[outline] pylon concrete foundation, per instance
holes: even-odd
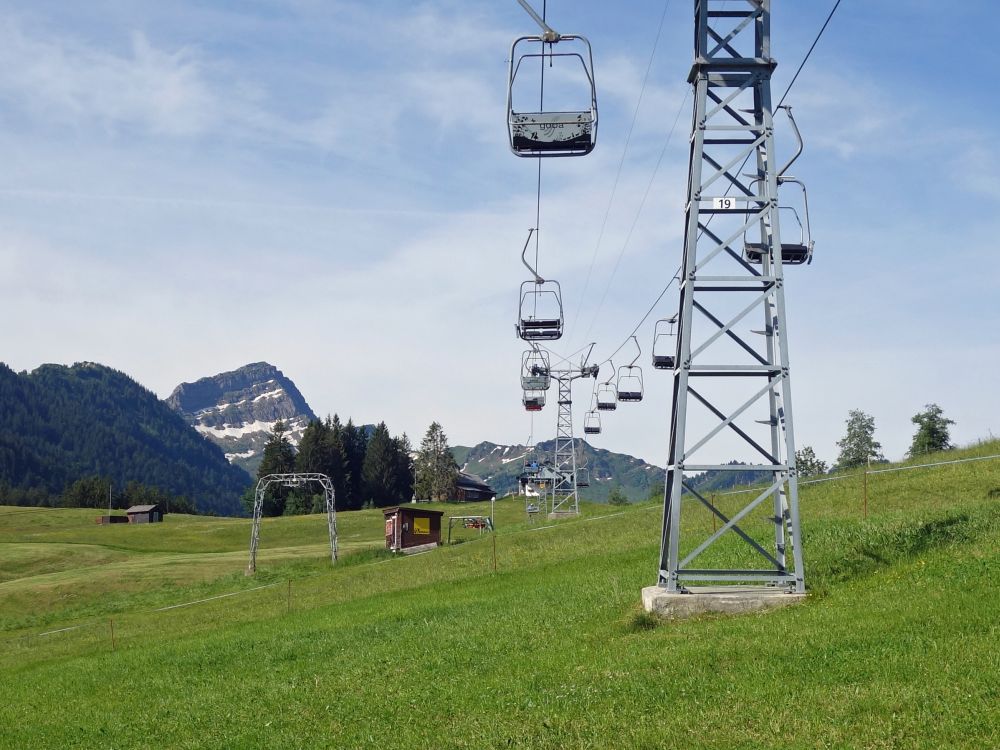
[[[661,586],[650,586],[642,589],[642,600],[645,611],[670,619],[679,619],[711,613],[716,614],[740,614],[778,608],[805,601],[806,593],[790,593],[786,589],[771,587],[743,586],[688,587],[686,592],[670,592]]]

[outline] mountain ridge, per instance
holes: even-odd
[[[274,365],[262,361],[248,364],[237,369],[179,384],[164,402],[208,440],[221,448],[231,462],[253,475],[259,466],[268,434],[279,419],[288,427],[287,435],[293,445],[297,445],[306,426],[316,416],[293,381]]]

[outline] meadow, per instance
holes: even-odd
[[[866,519],[861,474],[802,487],[802,517],[809,597],[805,604],[769,613],[662,623],[640,610],[639,590],[654,582],[661,519],[658,502],[618,508],[585,504],[581,518],[528,523],[521,500],[497,501],[497,535],[465,534],[461,543],[413,557],[392,557],[383,551],[380,511],[345,512],[338,517],[343,559],[329,565],[323,516],[270,519],[264,523],[258,575],[244,577],[249,521],[180,516],[150,527],[95,526],[92,511],[4,508],[0,510],[0,741],[3,747],[748,748],[974,748],[997,747],[1000,736],[1000,596],[1000,461],[992,460],[869,476]],[[909,463],[913,464],[1000,453],[997,441]],[[449,515],[482,512],[483,506],[438,506]],[[718,496],[721,505],[739,503],[739,496]]]

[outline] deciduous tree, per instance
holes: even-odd
[[[838,468],[850,468],[883,461],[882,448],[881,444],[874,439],[875,421],[873,417],[860,410],[850,410],[846,425],[846,435],[837,444],[840,449],[837,464]]]
[[[911,457],[932,452],[944,451],[955,447],[951,444],[949,426],[956,423],[952,420],[944,417],[942,408],[934,403],[926,405],[924,411],[920,412],[912,417],[911,421],[918,426],[907,454]]]

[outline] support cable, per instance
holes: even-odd
[[[670,0],[665,0],[655,37],[630,125],[627,132],[621,156],[612,186],[607,205],[580,297],[580,301],[573,318],[574,323],[579,318],[599,252],[605,233],[628,151],[640,108],[662,32]]]
[[[836,0],[831,10],[804,57],[779,101],[778,107],[781,107],[798,78],[829,24],[840,5],[843,0]],[[677,271],[659,294],[652,305],[633,330],[622,342],[618,347],[607,359],[603,360],[601,364],[608,362],[627,344],[632,335],[635,335],[638,330],[647,319],[653,310],[677,278],[681,270],[679,266]],[[738,171],[742,171],[749,159],[749,153]],[[730,184],[723,197],[727,196],[732,188],[732,184]],[[595,312],[594,319],[591,323],[591,329],[598,314]],[[706,226],[711,223],[713,216],[706,222]],[[641,203],[644,204],[646,197],[645,195]],[[586,333],[590,334],[590,327]],[[602,297],[601,304],[603,304],[604,298]],[[676,119],[673,127],[676,127]],[[659,169],[659,161],[656,168]],[[622,254],[624,253],[624,245],[623,247]],[[610,279],[608,287],[610,289]],[[598,311],[601,309],[599,304]],[[672,128],[671,135],[674,132]],[[667,148],[665,144],[664,151]],[[661,160],[663,154],[661,151]],[[642,209],[640,205],[640,214]],[[608,293],[606,289],[605,296]],[[616,263],[615,269],[618,268]],[[668,144],[670,139],[668,136]],[[629,235],[631,237],[631,229]],[[651,179],[650,188],[652,183]]]

